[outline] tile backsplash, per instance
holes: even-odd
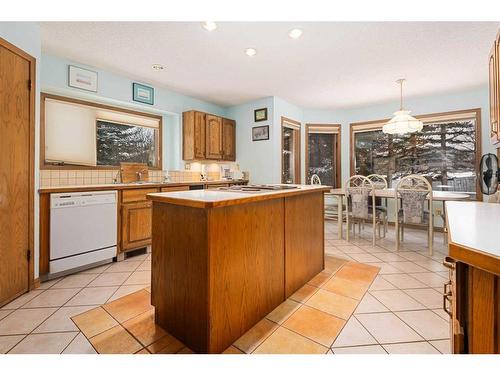
[[[40,170],[40,187],[46,187],[78,185],[112,184],[116,178],[120,182],[119,170],[114,169],[112,170],[99,169],[95,170]],[[167,171],[153,170],[149,170],[149,182],[164,182],[164,177],[168,172],[169,178],[169,182],[191,182],[200,181],[200,172],[196,171],[182,170],[171,170]],[[220,172],[210,171],[208,174],[208,180],[216,180],[220,179]]]

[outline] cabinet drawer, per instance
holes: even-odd
[[[180,191],[184,191],[189,190],[189,186],[186,185],[186,186],[167,187],[163,187],[161,188],[161,192],[165,192]]]
[[[123,190],[122,195],[122,203],[136,202],[141,201],[145,201],[147,200],[146,195],[151,193],[155,193],[159,192],[159,188],[149,188],[145,189],[137,189]]]

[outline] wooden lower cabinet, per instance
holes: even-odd
[[[136,203],[126,203],[121,206],[121,251],[124,251],[149,245],[151,241],[152,206],[151,202],[138,202]]]

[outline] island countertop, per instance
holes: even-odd
[[[446,209],[449,232],[449,255],[453,258],[457,260],[496,274],[500,275],[500,242],[498,239],[498,234],[500,218],[500,204],[480,202],[446,202]]]
[[[316,192],[328,192],[332,187],[320,185],[292,185],[297,187],[296,188],[280,190],[252,191],[212,190],[198,190],[158,193],[147,194],[147,198],[155,202],[165,203],[198,208],[210,208],[228,206],[267,200]]]

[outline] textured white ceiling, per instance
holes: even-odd
[[[216,31],[208,32],[197,22],[42,22],[43,51],[128,76],[133,78],[222,105],[232,105],[267,96],[275,95],[300,106],[311,108],[343,108],[396,99],[400,94],[394,80],[401,77],[407,78],[406,96],[414,96],[462,89],[488,83],[488,53],[500,24],[496,22],[348,22],[220,22]],[[287,34],[293,27],[301,27],[304,32],[302,38],[293,41]],[[259,53],[252,58],[244,54],[244,48],[255,47]],[[164,71],[152,71],[151,66],[154,62],[167,66]]]

